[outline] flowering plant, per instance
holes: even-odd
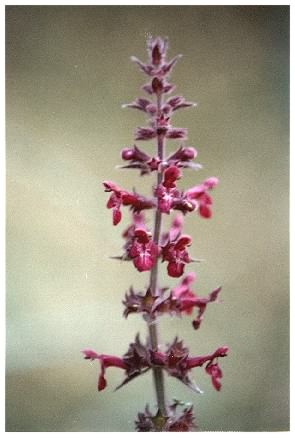
[[[193,162],[197,155],[196,149],[184,144],[187,134],[187,129],[171,126],[171,119],[174,111],[196,105],[179,95],[164,99],[175,87],[167,80],[180,55],[176,56],[170,62],[166,60],[168,44],[167,39],[157,38],[148,38],[148,51],[149,59],[146,64],[135,57],[131,58],[149,78],[149,82],[142,87],[150,95],[150,99],[138,98],[133,102],[123,106],[143,111],[149,118],[149,126],[136,128],[135,141],[156,139],[157,151],[152,157],[137,146],[127,147],[122,150],[121,157],[127,163],[121,168],[138,169],[142,175],[156,174],[156,181],[150,198],[121,188],[112,181],[103,181],[105,192],[111,193],[107,203],[107,208],[112,210],[113,225],[118,225],[122,217],[121,207],[128,205],[132,213],[132,223],[123,233],[124,243],[122,256],[116,258],[131,261],[139,272],[150,271],[150,279],[148,287],[142,291],[136,291],[131,287],[123,300],[124,310],[123,314],[126,318],[133,313],[141,314],[147,323],[149,335],[147,341],[143,343],[138,334],[123,357],[101,354],[88,349],[83,351],[85,359],[96,360],[100,363],[100,372],[98,380],[98,391],[104,390],[107,385],[105,374],[108,367],[122,368],[124,375],[124,379],[118,388],[152,369],[157,399],[157,411],[153,414],[148,406],[139,414],[135,423],[137,431],[191,431],[196,426],[191,404],[181,409],[184,403],[176,400],[167,404],[164,388],[164,372],[176,378],[196,392],[202,392],[191,378],[191,369],[204,366],[207,374],[211,377],[212,385],[218,392],[221,388],[222,373],[218,360],[228,354],[228,346],[218,347],[213,353],[202,356],[191,356],[187,347],[176,337],[163,352],[159,349],[157,320],[162,314],[177,315],[191,315],[195,308],[197,312],[192,322],[195,331],[200,328],[207,305],[218,300],[221,287],[216,288],[205,297],[200,297],[193,292],[192,285],[197,276],[192,272],[186,274],[175,288],[160,287],[158,283],[158,272],[159,260],[167,264],[167,272],[170,277],[178,278],[183,276],[186,265],[194,261],[189,254],[188,249],[192,242],[191,236],[183,234],[184,215],[191,212],[196,212],[203,218],[209,219],[212,214],[212,199],[209,193],[218,183],[218,179],[214,177],[208,178],[201,183],[185,191],[177,189],[177,182],[181,177],[184,169],[200,169],[200,165]],[[182,141],[177,150],[169,156],[165,156],[165,143],[166,139],[178,139]],[[166,232],[162,231],[162,214],[170,214],[174,210],[178,211],[171,221],[170,229]],[[152,231],[146,228],[144,214],[145,210],[154,210],[154,227]]]

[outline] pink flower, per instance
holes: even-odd
[[[194,328],[198,329],[201,325],[206,308],[208,303],[216,301],[222,288],[220,287],[214,290],[206,297],[200,297],[193,293],[191,286],[197,276],[192,272],[187,274],[177,286],[171,290],[169,295],[166,294],[168,288],[157,289],[153,296],[149,287],[144,293],[140,292],[135,292],[131,287],[129,294],[126,293],[123,303],[125,307],[124,316],[126,317],[131,313],[143,313],[145,319],[153,319],[158,315],[167,314],[176,315],[186,314],[191,315],[195,307],[198,311],[196,316],[192,323]]]
[[[165,353],[158,351],[151,351],[151,358],[153,363],[164,368],[167,373],[181,381],[195,391],[201,392],[191,380],[188,373],[192,368],[201,367],[207,362],[206,371],[211,377],[214,388],[219,391],[221,387],[219,380],[222,376],[221,371],[217,363],[218,358],[227,356],[228,350],[228,346],[219,347],[216,351],[211,354],[203,356],[190,357],[188,349],[184,346],[182,341],[180,341],[176,338],[168,348]]]
[[[131,193],[124,190],[119,187],[111,181],[104,181],[103,184],[105,188],[105,192],[112,192],[112,193],[107,203],[107,208],[114,210],[113,211],[113,225],[117,225],[121,220],[122,215],[120,209],[122,205],[129,206],[135,212],[139,212],[145,209],[149,209],[154,207],[154,201],[146,198],[135,193]]]
[[[211,207],[212,203],[212,198],[206,193],[217,185],[219,181],[216,177],[211,177],[207,179],[202,183],[190,189],[185,192],[185,196],[188,200],[196,202],[196,207],[200,215],[205,218],[210,218],[212,215]]]
[[[151,270],[155,263],[157,259],[159,252],[158,246],[154,242],[152,239],[151,233],[149,233],[144,229],[138,228],[134,230],[134,234],[128,247],[127,252],[129,258],[133,260],[133,263],[139,272],[147,271]]]
[[[132,260],[136,268],[141,272],[146,270],[150,270],[150,266],[152,267],[156,260],[156,255],[158,255],[158,247],[156,246],[151,238],[151,233],[145,229],[144,221],[144,217],[142,213],[133,213],[132,220],[132,224],[124,231],[122,236],[127,240],[124,246],[125,253],[126,254],[119,258],[123,260]]]
[[[167,270],[169,275],[173,277],[180,277],[183,273],[185,264],[190,262],[191,260],[186,249],[187,246],[190,246],[191,242],[191,237],[186,235],[181,235],[183,224],[183,218],[181,215],[177,215],[173,220],[170,229],[168,233],[164,233],[161,238],[162,257],[162,261],[168,261]]]
[[[123,190],[116,185],[110,181],[106,181],[102,184],[104,184],[105,190],[107,192],[111,192],[111,195],[107,203],[107,208],[112,209],[113,213],[113,225],[117,225],[121,220],[122,214],[120,210],[123,201],[122,200],[123,194],[124,194]]]
[[[177,166],[171,166],[165,170],[162,184],[163,184],[164,187],[169,188],[175,188],[176,186],[176,181],[181,178],[181,173]]]
[[[213,290],[208,296],[209,297],[200,297],[196,296],[195,301],[195,306],[199,308],[198,314],[197,314],[196,318],[192,322],[194,329],[199,329],[203,319],[203,315],[206,309],[208,303],[216,301],[221,290],[221,287],[217,287],[219,288]]]
[[[171,292],[171,300],[176,303],[179,310],[187,314],[191,314],[196,302],[196,297],[192,291],[190,290],[190,286],[194,281],[197,276],[193,273],[188,273],[182,280],[180,284],[175,287]]]
[[[105,372],[106,368],[111,367],[115,367],[119,368],[126,369],[126,366],[121,358],[115,356],[111,356],[102,354],[98,355],[98,354],[91,350],[83,350],[82,352],[85,356],[84,358],[92,361],[95,360],[99,360],[101,368],[101,371],[99,375],[98,384],[98,391],[102,391],[107,386],[107,382],[105,378]]]
[[[203,319],[203,315],[206,309],[208,303],[216,301],[221,290],[221,287],[214,290],[206,297],[199,297],[192,292],[190,288],[191,283],[195,280],[195,273],[189,273],[182,281],[179,285],[172,290],[171,296],[171,300],[174,300],[177,307],[180,311],[188,314],[192,313],[194,307],[199,308],[198,313],[192,324],[195,329],[199,328]]]
[[[167,270],[168,274],[172,277],[179,277],[183,275],[184,269],[185,264],[192,262],[186,249],[190,245],[192,241],[190,236],[186,235],[181,235],[177,240],[173,242],[169,242],[164,246],[162,248],[162,257],[163,261],[168,261]]]
[[[199,391],[195,384],[191,381],[188,374],[191,369],[197,367],[201,367],[206,363],[206,371],[211,377],[214,388],[219,391],[221,387],[220,380],[222,373],[218,363],[218,358],[227,356],[228,350],[228,346],[219,347],[216,351],[211,354],[203,356],[190,357],[188,349],[176,338],[164,353],[158,350],[151,350],[148,345],[143,345],[137,335],[135,341],[129,345],[128,351],[122,358],[103,354],[98,354],[91,350],[83,350],[84,358],[92,361],[97,359],[100,363],[101,369],[98,380],[98,390],[100,391],[106,388],[107,384],[105,377],[105,370],[109,367],[117,367],[125,370],[126,378],[117,389],[124,385],[134,378],[149,370],[153,365],[162,367],[170,375],[180,380],[194,390]]]
[[[190,358],[188,361],[188,369],[197,366],[201,366],[205,363],[208,362],[205,369],[207,373],[211,376],[211,380],[214,387],[219,392],[221,388],[221,384],[220,380],[223,375],[221,370],[218,364],[218,358],[227,356],[228,352],[228,346],[224,346],[217,349],[213,354],[201,357]]]
[[[227,346],[224,346],[220,347],[211,354],[203,356],[192,357],[188,359],[187,363],[187,367],[190,369],[196,367],[201,366],[205,363],[209,361],[210,362],[219,357],[223,357],[227,356],[228,350],[229,350]]]
[[[139,335],[137,335],[134,342],[130,344],[127,353],[122,358],[103,354],[98,354],[91,350],[83,350],[84,358],[92,361],[97,359],[100,363],[101,369],[98,380],[98,391],[101,391],[106,388],[107,384],[105,377],[105,370],[109,367],[115,367],[124,369],[127,376],[125,379],[117,389],[121,387],[139,375],[149,370],[150,366],[149,353],[147,347],[140,342]]]
[[[196,151],[192,148],[182,148],[182,147],[167,159],[171,164],[164,172],[163,182],[156,187],[155,192],[158,199],[158,205],[161,212],[169,214],[172,209],[179,210],[184,214],[192,211],[197,210],[202,217],[209,218],[212,214],[210,207],[212,203],[212,200],[207,191],[212,189],[218,183],[218,179],[213,177],[207,179],[203,183],[188,190],[184,193],[181,193],[176,187],[176,180],[180,179],[181,176],[180,167],[185,167],[184,162],[186,159],[188,161],[195,156]],[[182,159],[183,161],[177,161]]]
[[[209,363],[206,367],[206,371],[211,377],[214,388],[218,391],[220,391],[221,387],[221,384],[219,379],[223,377],[222,371],[219,366],[218,363]]]
[[[157,186],[155,190],[155,194],[158,199],[158,206],[161,212],[169,214],[171,209],[173,208],[174,202],[179,196],[179,192],[176,188],[175,182],[181,177],[181,173],[177,166],[172,166],[167,168],[164,172],[163,182]]]

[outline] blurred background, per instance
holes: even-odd
[[[139,91],[146,77],[128,60],[132,54],[146,61],[145,43],[148,35],[169,36],[171,57],[180,52],[184,55],[171,75],[179,93],[198,104],[197,108],[176,112],[172,124],[189,128],[189,144],[199,150],[198,160],[204,167],[198,172],[187,171],[180,185],[184,187],[195,185],[210,176],[219,176],[220,184],[214,192],[214,214],[210,221],[193,214],[187,216],[185,231],[194,237],[190,255],[206,260],[202,264],[188,266],[186,272],[194,270],[199,275],[193,291],[205,296],[214,288],[222,284],[222,303],[208,306],[201,330],[193,331],[190,316],[181,319],[161,318],[160,325],[162,345],[170,341],[178,334],[190,348],[193,355],[205,354],[226,343],[230,348],[230,356],[220,361],[224,376],[220,394],[213,389],[210,379],[202,369],[194,369],[193,376],[205,395],[197,395],[171,377],[166,379],[167,395],[194,403],[200,431],[276,431],[289,429],[289,281],[288,256],[289,106],[289,7],[285,6],[153,6],[32,6],[10,6],[6,8],[7,148],[7,296],[6,431],[132,431],[135,417],[147,402],[154,408],[155,398],[150,372],[116,392],[112,390],[123,380],[121,369],[107,370],[108,387],[102,394],[96,391],[99,364],[83,361],[80,351],[88,347],[107,354],[124,354],[137,331],[145,339],[147,327],[138,315],[123,319],[121,301],[130,284],[139,289],[147,285],[149,274],[136,272],[132,264],[113,261],[108,256],[122,254],[121,233],[129,222],[129,213],[126,209],[122,223],[115,228],[111,223],[111,212],[104,207],[109,196],[102,191],[101,180],[110,179],[129,190],[134,187],[148,195],[153,178],[140,178],[136,171],[116,171],[121,147],[132,146],[134,127],[146,125],[143,113],[120,108],[144,92]],[[162,265],[161,284],[175,286],[178,280],[168,278]],[[154,150],[153,142],[139,144],[149,152]],[[170,140],[167,151],[173,151],[179,143]]]

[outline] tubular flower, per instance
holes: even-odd
[[[192,240],[190,236],[186,235],[181,235],[177,240],[173,242],[169,242],[164,246],[162,248],[162,260],[168,262],[167,269],[169,276],[174,277],[179,277],[183,275],[184,269],[185,264],[190,263],[191,260],[187,251],[186,248],[191,245]]]
[[[171,300],[175,302],[180,311],[188,314],[192,313],[194,307],[197,307],[199,309],[196,317],[192,323],[194,328],[197,329],[199,328],[203,319],[203,315],[206,309],[208,303],[216,301],[221,290],[221,287],[215,289],[206,297],[199,297],[192,292],[190,288],[191,283],[195,280],[195,273],[189,273],[176,288],[172,289],[171,296]]]
[[[146,230],[138,228],[140,229],[135,229],[133,238],[127,250],[128,256],[132,259],[135,266],[139,272],[148,271],[153,267],[159,254],[159,250],[157,246],[152,239],[151,233],[148,233]]]
[[[176,188],[175,182],[179,179],[181,174],[179,168],[175,166],[171,166],[164,171],[164,175],[163,182],[157,186],[155,190],[155,194],[158,199],[158,206],[161,212],[169,214],[173,206],[175,201],[179,196],[179,192]]]
[[[105,372],[106,368],[111,367],[115,367],[123,369],[126,369],[126,365],[122,359],[116,356],[112,356],[101,354],[100,355],[91,350],[83,350],[82,353],[83,353],[85,357],[83,358],[93,361],[93,360],[97,360],[100,362],[101,370],[98,381],[98,391],[101,391],[106,388],[107,384],[107,382],[105,378]]]
[[[152,362],[157,364],[158,366],[162,366],[170,375],[178,379],[195,391],[200,392],[199,388],[191,380],[188,374],[191,369],[197,367],[201,367],[207,363],[206,368],[206,372],[211,376],[213,385],[216,390],[220,390],[221,386],[220,382],[218,381],[222,376],[221,371],[217,364],[218,358],[227,356],[228,350],[228,346],[219,347],[214,353],[204,356],[189,357],[188,349],[184,347],[182,342],[175,338],[174,342],[169,346],[165,353],[157,351],[152,353]]]
[[[146,198],[135,193],[131,193],[124,190],[119,187],[111,181],[104,181],[103,184],[105,188],[105,192],[111,192],[111,195],[107,203],[107,208],[112,209],[113,211],[113,225],[117,225],[121,220],[122,216],[121,209],[120,211],[122,205],[126,206],[130,206],[131,210],[135,212],[139,212],[145,209],[153,208],[155,202]]]
[[[208,218],[212,216],[211,208],[212,202],[212,198],[206,193],[218,184],[218,179],[214,177],[209,178],[199,185],[192,188],[183,193],[178,190],[175,183],[181,176],[180,167],[190,167],[184,165],[185,161],[185,156],[190,156],[193,154],[193,150],[180,149],[168,158],[168,163],[175,163],[168,167],[164,172],[164,177],[163,182],[156,187],[155,194],[158,199],[159,208],[161,212],[169,214],[172,209],[182,211],[183,214],[197,210],[201,217]],[[184,161],[178,161],[179,158]]]
[[[125,253],[122,256],[112,257],[114,259],[125,260],[132,260],[134,265],[139,272],[148,271],[152,269],[160,253],[159,247],[153,241],[151,233],[145,229],[143,213],[133,212],[133,223],[129,225],[122,235],[126,240],[123,248]]]
[[[148,271],[152,268],[156,261],[159,254],[159,249],[157,245],[153,241],[151,233],[145,229],[144,220],[144,216],[140,213],[133,213],[133,223],[124,231],[123,236],[126,240],[124,247],[125,254],[121,257],[115,257],[124,260],[132,260],[134,265],[139,272]]]
[[[223,375],[218,363],[209,363],[206,367],[206,371],[211,377],[212,383],[214,387],[217,391],[220,391],[221,387],[220,379],[221,379]]]
[[[183,217],[180,215],[176,215],[172,222],[170,229],[168,233],[164,233],[161,238],[161,250],[162,261],[168,261],[167,270],[169,275],[173,277],[180,277],[183,273],[185,264],[190,262],[191,260],[186,249],[187,246],[190,246],[191,242],[191,237],[186,235],[181,235],[183,224]]]
[[[86,350],[82,351],[85,359],[94,360],[98,360],[101,366],[101,370],[98,381],[98,391],[101,391],[106,388],[107,384],[105,377],[105,369],[109,367],[117,367],[125,370],[126,377],[117,389],[124,385],[134,378],[147,371],[150,367],[148,351],[147,347],[142,344],[138,334],[135,339],[135,342],[131,343],[127,352],[122,358],[115,356],[111,356],[103,354],[98,354],[91,350]]]
[[[207,179],[201,184],[190,189],[186,191],[185,196],[190,201],[196,202],[196,208],[201,216],[204,218],[210,218],[212,215],[211,207],[212,203],[212,198],[206,193],[217,185],[219,181],[216,177],[212,177]]]

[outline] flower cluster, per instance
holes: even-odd
[[[194,281],[196,276],[192,271],[183,278],[179,285],[169,291],[169,288],[159,289],[157,291],[153,296],[149,287],[145,292],[135,292],[132,286],[127,294],[126,292],[124,303],[124,313],[123,313],[126,318],[133,313],[142,313],[147,321],[154,321],[158,316],[166,314],[174,316],[191,315],[194,309],[197,308],[197,313],[192,322],[194,329],[199,329],[204,317],[204,313],[208,303],[216,302],[222,287],[219,287],[210,292],[207,297],[198,297],[191,289],[191,285]]]
[[[171,376],[177,378],[196,392],[201,392],[197,385],[191,380],[190,371],[196,367],[201,367],[206,363],[205,370],[211,377],[212,383],[215,389],[219,391],[221,387],[220,379],[222,374],[218,364],[218,358],[227,356],[228,346],[220,347],[211,354],[203,356],[190,357],[188,349],[177,338],[169,345],[165,352],[158,350],[154,351],[149,343],[143,344],[140,340],[139,335],[137,335],[135,341],[131,343],[127,352],[122,358],[103,354],[98,354],[91,350],[84,350],[83,352],[85,359],[94,360],[99,360],[101,369],[98,380],[98,390],[100,391],[106,388],[107,384],[105,377],[105,370],[109,367],[114,367],[124,369],[126,377],[117,389],[128,383],[133,379],[146,372],[153,367],[161,367]]]
[[[181,402],[175,399],[175,402],[168,407],[168,415],[163,415],[158,409],[156,415],[152,415],[148,406],[147,405],[144,412],[138,414],[138,420],[135,422],[136,426],[136,430],[140,432],[157,432],[161,431],[168,432],[188,432],[195,428],[196,428],[195,419],[194,420],[192,405],[187,403]],[[188,405],[181,413],[177,412],[177,408],[183,405]]]
[[[121,357],[97,353],[88,349],[83,351],[85,359],[99,362],[100,368],[97,387],[100,392],[108,386],[105,375],[107,367],[115,367],[124,370],[124,379],[117,389],[152,369],[155,384],[157,399],[157,410],[154,415],[147,404],[144,412],[139,413],[135,425],[137,431],[191,431],[196,427],[191,404],[185,404],[176,400],[170,404],[165,401],[163,382],[164,373],[177,379],[197,393],[202,392],[191,377],[193,368],[204,368],[206,374],[210,376],[213,387],[220,392],[222,373],[218,360],[228,355],[228,346],[219,347],[211,354],[200,356],[191,356],[187,347],[177,337],[164,350],[159,347],[156,321],[161,315],[178,316],[195,314],[192,320],[194,330],[200,329],[208,303],[218,302],[221,287],[215,288],[206,296],[199,296],[191,289],[196,276],[195,272],[188,272],[175,287],[159,287],[157,277],[159,262],[165,263],[169,277],[178,278],[183,276],[187,264],[197,261],[189,253],[189,248],[192,244],[191,236],[183,232],[185,214],[196,212],[202,218],[209,219],[212,215],[212,202],[211,192],[219,182],[216,177],[209,177],[184,191],[177,186],[186,169],[198,170],[203,167],[194,161],[198,154],[194,146],[186,146],[187,129],[173,126],[171,120],[175,111],[195,106],[193,102],[188,101],[181,95],[168,96],[176,88],[168,81],[172,70],[181,55],[177,55],[171,60],[167,60],[168,40],[159,38],[148,38],[148,62],[144,63],[135,57],[130,58],[149,79],[142,87],[149,97],[139,97],[123,107],[137,109],[148,117],[147,126],[136,127],[134,138],[135,142],[141,141],[156,140],[156,153],[150,153],[143,150],[136,144],[124,147],[121,152],[121,157],[124,162],[120,169],[137,169],[141,176],[156,174],[156,183],[152,185],[150,198],[140,194],[135,190],[129,191],[108,180],[103,182],[104,191],[110,194],[106,207],[112,210],[112,224],[116,226],[122,221],[122,207],[129,207],[131,214],[131,224],[121,233],[124,240],[123,254],[113,258],[132,262],[138,272],[150,272],[149,285],[142,291],[137,291],[131,286],[123,301],[125,319],[131,314],[141,314],[148,325],[149,335],[145,343],[141,343],[139,334],[129,346],[128,351]],[[165,142],[170,139],[179,140],[175,151],[165,156]],[[154,222],[152,231],[147,227],[145,215],[150,210],[154,211]],[[167,230],[162,230],[162,215],[172,215],[170,226]],[[179,412],[181,406],[185,407]]]

